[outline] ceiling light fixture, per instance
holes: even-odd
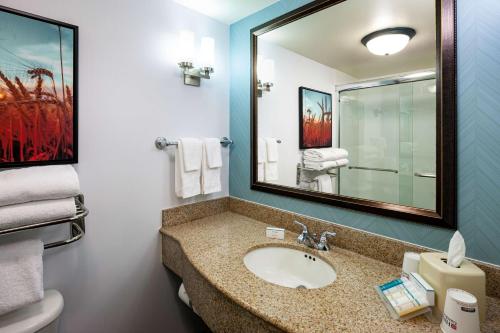
[[[416,35],[416,31],[414,29],[406,27],[396,27],[376,31],[369,34],[362,38],[361,43],[365,45],[370,52],[376,55],[389,55],[397,53],[404,49],[412,38]]]

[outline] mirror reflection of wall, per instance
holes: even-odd
[[[411,1],[399,0],[348,0],[258,36],[257,46],[260,88],[257,104],[258,120],[259,181],[297,188],[434,210],[436,206],[436,78],[436,16],[434,0]],[[265,63],[273,63],[271,76]]]

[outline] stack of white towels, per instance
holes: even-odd
[[[216,138],[206,138],[202,140],[195,138],[183,138],[179,140],[177,149],[175,153],[175,191],[177,196],[181,198],[188,198],[202,194],[210,194],[222,191],[221,180],[222,156],[220,139]]]
[[[75,171],[70,165],[65,166],[53,166],[16,169],[0,172],[0,229],[6,229],[58,219],[70,217],[76,215],[76,206],[74,197],[80,193],[80,189],[78,177]],[[43,244],[40,240],[26,240],[17,242],[5,243],[0,246],[0,315],[13,311],[24,306],[41,300],[44,296],[43,285],[43,264],[42,260]]]
[[[348,151],[344,149],[340,148],[324,148],[320,149],[308,149],[304,151],[303,156],[304,167],[316,170],[325,170],[333,168],[345,166],[349,163],[348,156]]]
[[[262,182],[263,181],[269,182],[273,181],[277,181],[279,179],[278,166],[279,155],[278,152],[278,143],[276,138],[258,138],[258,145],[258,181]]]

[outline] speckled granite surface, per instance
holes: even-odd
[[[401,273],[399,268],[353,252],[335,247],[329,252],[318,252],[298,245],[295,240],[297,235],[287,231],[285,241],[271,240],[265,237],[266,224],[242,215],[230,211],[182,224],[171,226],[164,225],[161,231],[164,235],[164,263],[169,266],[176,262],[174,269],[179,274],[183,274],[182,263],[178,260],[187,260],[193,269],[231,302],[246,310],[251,314],[287,332],[440,332],[439,325],[432,324],[423,318],[416,318],[406,322],[401,322],[391,319],[375,291],[374,286],[393,279]],[[326,287],[318,289],[302,290],[286,288],[270,284],[260,279],[247,270],[243,263],[243,257],[249,250],[268,244],[272,244],[296,248],[322,258],[335,267],[338,277],[337,281]],[[488,298],[488,319],[483,325],[482,332],[500,332],[500,300]],[[216,331],[231,331],[232,320],[225,321],[223,314],[214,306],[209,314],[223,323]],[[178,243],[178,249],[174,250],[171,242]],[[210,307],[206,307],[205,311],[209,311]]]

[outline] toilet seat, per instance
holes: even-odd
[[[44,293],[44,299],[40,301],[4,315],[0,317],[0,333],[34,333],[49,325],[58,318],[62,311],[64,306],[64,299],[60,292],[56,290],[46,290]]]

